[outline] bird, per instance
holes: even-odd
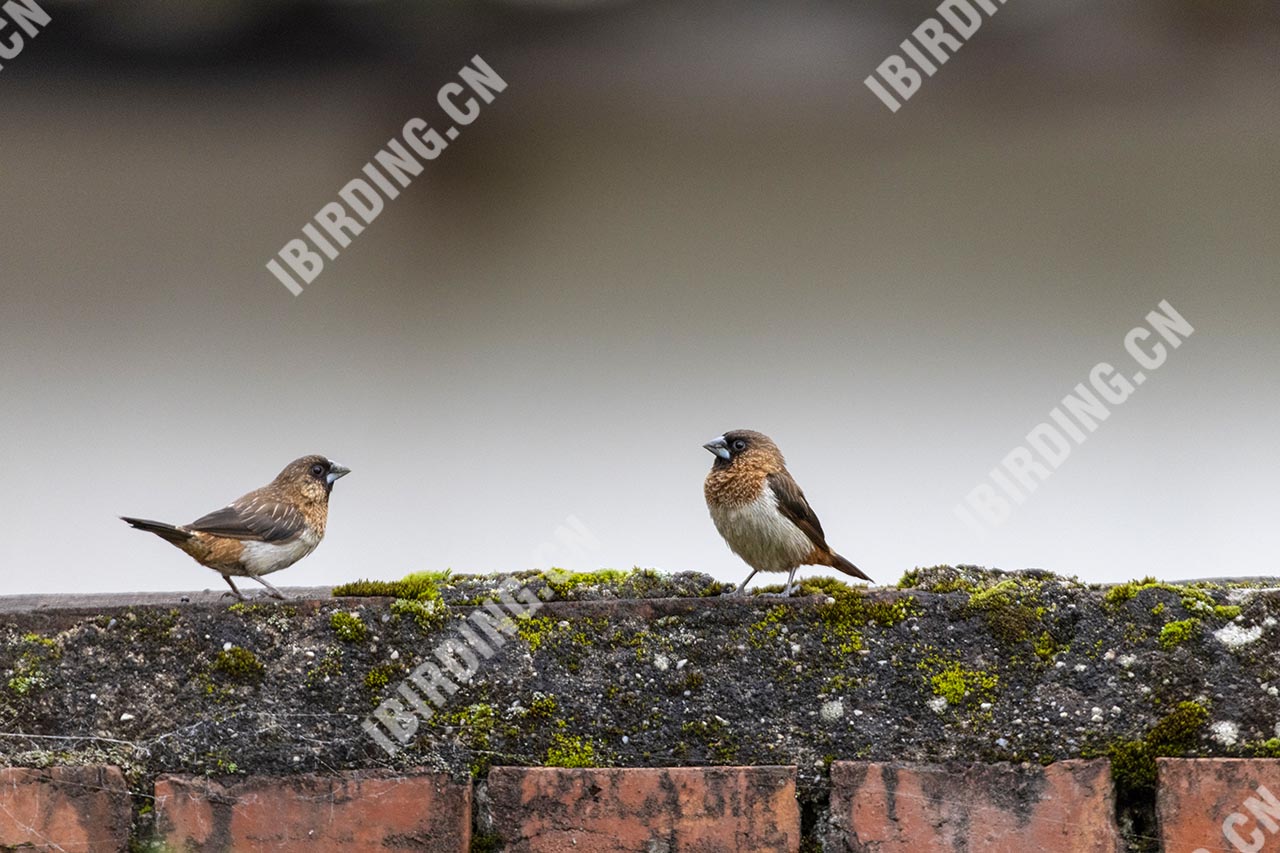
[[[318,546],[325,534],[330,494],[336,481],[350,473],[350,469],[321,455],[308,455],[290,462],[273,481],[186,525],[176,525],[144,519],[122,516],[122,520],[137,529],[152,533],[176,546],[201,564],[220,573],[237,599],[247,600],[232,580],[232,576],[252,578],[263,585],[271,596],[282,600],[285,596],[265,579],[264,575],[287,568],[308,555]]]
[[[744,594],[749,581],[759,572],[789,572],[783,597],[793,594],[795,571],[802,565],[818,565],[834,568],[849,576],[870,581],[870,577],[828,545],[820,522],[801,489],[786,468],[785,459],[774,441],[762,433],[750,430],[732,430],[702,445],[716,457],[704,483],[704,495],[714,524],[730,549],[745,561],[753,570],[733,594]]]

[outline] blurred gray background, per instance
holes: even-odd
[[[572,569],[641,565],[740,579],[746,571],[713,531],[700,489],[711,459],[699,444],[732,427],[760,428],[777,439],[837,548],[882,583],[917,565],[966,562],[1006,568],[1041,567],[1091,580],[1277,573],[1280,272],[1280,15],[1266,2],[1010,2],[894,116],[861,83],[937,4],[912,2],[772,3],[54,3],[51,24],[0,72],[0,464],[3,592],[219,588],[222,581],[161,541],[126,528],[119,513],[185,522],[267,481],[294,456],[323,452],[355,469],[335,490],[326,544],[274,583],[315,584],[449,567],[464,572],[516,570],[549,560]],[[951,510],[1098,361],[1126,362],[1122,337],[1164,298],[1196,326],[1196,334],[1001,528],[979,539]],[[262,266],[413,115],[440,123],[435,92],[478,52],[510,87],[297,299]],[[587,526],[595,542],[571,548],[555,536],[571,515]]]

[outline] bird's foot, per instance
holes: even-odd
[[[721,594],[721,597],[738,598],[749,596],[746,589],[745,584],[729,591]]]
[[[251,575],[251,577],[265,588],[267,595],[278,600],[287,600],[287,597],[274,586],[261,577]]]
[[[220,598],[224,599],[229,597],[234,598],[241,602],[247,601],[248,599],[245,595],[237,591],[233,592],[231,591],[226,591],[221,594]]]

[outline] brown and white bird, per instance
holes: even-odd
[[[702,445],[717,457],[704,483],[705,499],[716,527],[732,550],[753,569],[736,593],[744,593],[748,583],[757,572],[789,572],[784,596],[792,595],[796,570],[802,565],[828,566],[856,578],[871,580],[867,575],[828,546],[820,521],[786,467],[784,458],[775,443],[767,435],[749,430],[734,430]]]
[[[246,599],[231,580],[232,576],[248,577],[260,582],[275,598],[284,598],[282,593],[264,579],[264,575],[287,568],[308,555],[318,546],[325,534],[329,497],[335,481],[351,470],[320,455],[309,455],[293,461],[270,483],[187,525],[176,525],[136,518],[122,517],[131,527],[153,533],[179,548],[201,564],[222,574],[235,596],[241,600]]]

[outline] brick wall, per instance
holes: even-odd
[[[400,773],[360,771],[242,778],[224,784],[205,777],[162,776],[153,784],[154,838],[129,840],[133,797],[115,766],[0,770],[0,848],[75,851],[178,850],[196,853],[274,851],[360,851],[415,850],[454,853],[505,851],[512,853],[712,853],[749,850],[757,853],[942,851],[1110,853],[1132,847],[1183,853],[1280,850],[1280,759],[1160,759],[1157,835],[1149,838],[1124,837],[1116,825],[1115,799],[1107,761],[1065,761],[1047,766],[833,762],[828,815],[816,823],[803,815],[796,798],[795,767],[713,767],[594,769],[495,767],[474,784],[432,772]]]
[[[898,588],[855,589],[829,581],[806,581],[801,597],[721,597],[722,585],[703,574],[604,573],[567,581],[538,573],[440,579],[435,596],[399,598],[375,585],[230,606],[216,594],[0,599],[0,769],[0,849],[147,852],[260,850],[629,851],[648,853],[915,851],[1242,851],[1280,853],[1280,581],[1179,586],[1147,581],[1103,589],[1035,571],[1013,574],[942,568],[912,572]]]

